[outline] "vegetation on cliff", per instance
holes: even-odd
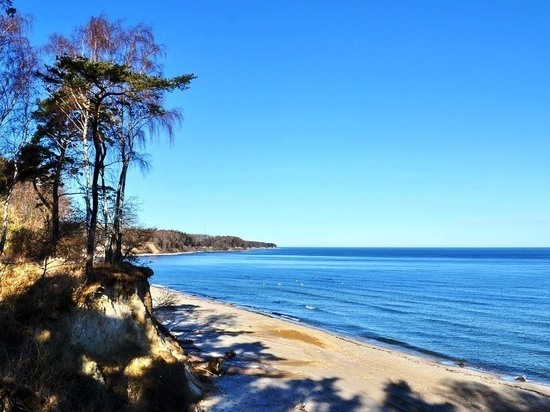
[[[179,112],[164,107],[165,93],[186,89],[194,77],[192,73],[165,79],[158,61],[163,48],[156,44],[150,28],[144,25],[125,27],[121,21],[112,22],[105,16],[93,17],[70,36],[53,35],[44,55],[31,46],[26,34],[31,19],[18,13],[10,0],[0,0],[0,348],[0,410],[140,411],[145,410],[187,410],[193,408],[202,391],[184,352],[153,316],[148,280],[153,271],[127,263],[127,254],[137,246],[131,206],[125,196],[128,168],[134,165],[145,166],[143,151],[150,137],[162,130],[170,137],[181,117]]]

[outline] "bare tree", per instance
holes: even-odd
[[[4,185],[2,193],[2,220],[0,230],[0,254],[4,251],[7,236],[9,217],[9,206],[14,186],[18,179],[19,173],[17,158],[22,148],[31,135],[31,116],[33,105],[33,96],[34,72],[37,66],[37,54],[31,46],[26,34],[30,19],[17,13],[10,1],[2,0],[0,4],[1,9],[0,16],[0,152],[5,165],[4,172],[10,176],[3,176]]]

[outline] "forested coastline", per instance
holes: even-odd
[[[174,253],[180,253],[200,251],[217,251],[246,250],[256,248],[276,248],[277,244],[257,241],[252,241],[244,240],[236,236],[214,236],[202,234],[189,234],[184,232],[173,230],[150,229],[146,230],[129,230],[126,238],[132,238],[139,239],[139,245],[133,248],[133,254],[151,254]]]

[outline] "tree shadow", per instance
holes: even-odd
[[[220,350],[225,337],[236,336],[252,333],[251,332],[238,329],[233,315],[229,314],[211,314],[207,316],[198,316],[201,310],[200,306],[194,305],[178,305],[167,308],[158,309],[154,311],[155,315],[169,331],[174,336],[178,339],[182,347],[187,350],[192,350],[200,352],[221,355]],[[258,355],[261,350],[261,346],[256,349]],[[225,350],[235,349],[224,347],[221,348]]]
[[[204,319],[199,321],[199,314],[202,310],[200,306],[189,304],[182,304],[154,310],[155,315],[161,317],[165,326],[170,329],[186,332],[196,333],[196,331],[208,328],[212,330],[223,330],[223,328],[233,327],[237,324],[233,320],[236,316],[229,314],[214,314],[207,316],[203,316]]]
[[[221,376],[215,378],[215,388],[206,403],[211,411],[254,411],[258,410],[281,411],[318,411],[323,412],[376,410],[385,411],[413,411],[454,412],[458,410],[525,411],[550,411],[550,399],[540,394],[516,388],[498,392],[481,383],[461,382],[450,382],[442,386],[439,395],[443,401],[429,402],[406,381],[389,382],[384,386],[385,397],[381,405],[360,395],[342,392],[342,383],[335,377],[316,379],[298,376],[277,369],[278,362],[289,361],[273,354],[263,341],[250,339],[252,331],[243,331],[234,314],[205,312],[198,305],[180,305],[168,310],[162,310],[158,313],[170,331],[193,341],[193,345],[185,348],[197,351],[202,356],[219,356],[226,351],[231,351],[236,355],[225,360]],[[248,333],[246,342],[227,338]]]
[[[383,408],[384,411],[419,411],[442,412],[452,412],[457,410],[457,404],[461,409],[476,411],[480,410],[510,412],[545,411],[550,410],[550,397],[512,386],[510,391],[496,391],[492,388],[481,383],[467,382],[453,382],[444,386],[439,394],[449,401],[438,404],[426,402],[419,393],[414,392],[407,382],[402,380],[396,383],[391,382],[386,385],[385,391],[386,395]]]
[[[287,411],[302,407],[295,410],[336,411],[345,411],[364,410],[364,405],[358,395],[346,398],[340,394],[337,378],[314,379],[304,378],[297,378],[291,374],[277,369],[277,362],[286,360],[273,354],[264,342],[252,340],[247,342],[237,341],[233,342],[227,338],[253,334],[248,330],[243,330],[236,320],[236,316],[228,313],[204,313],[200,306],[186,304],[160,309],[154,312],[171,333],[179,337],[180,341],[192,340],[192,345],[184,343],[182,347],[188,351],[197,350],[201,357],[213,357],[228,353],[234,354],[223,362],[222,376],[216,377],[209,410],[238,411]],[[306,409],[309,405],[313,405],[311,409]]]
[[[451,412],[455,411],[455,407],[451,403],[437,404],[431,404],[422,399],[421,395],[414,392],[406,381],[402,380],[396,383],[391,382],[386,385],[385,390],[386,396],[384,402],[383,401],[384,406],[383,410],[388,411],[421,411],[444,412]]]
[[[243,375],[221,377],[216,384],[217,390],[213,395],[208,407],[210,412],[225,411],[259,411],[282,412],[294,411],[345,412],[372,410],[358,395],[346,398],[341,394],[337,386],[338,378],[312,379],[308,378],[302,379],[289,379],[271,378]]]
[[[448,388],[449,398],[466,400],[469,409],[474,410],[491,410],[508,412],[531,411],[550,411],[550,397],[530,390],[516,387],[512,390],[500,393],[488,386],[481,383],[467,382],[449,383]]]

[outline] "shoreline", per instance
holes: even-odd
[[[148,253],[142,253],[133,255],[139,258],[143,257],[166,256],[172,256],[193,254],[204,253],[215,253],[244,252],[254,250],[272,250],[278,248],[265,248],[256,247],[252,248],[244,249],[210,250],[197,250],[177,252]]]
[[[215,379],[216,392],[203,402],[208,411],[226,411],[254,409],[279,410],[290,410],[301,402],[305,411],[324,410],[377,410],[384,405],[405,404],[405,408],[449,407],[441,410],[492,410],[496,406],[526,410],[550,408],[550,386],[544,383],[512,381],[490,371],[446,363],[441,359],[424,354],[413,353],[391,345],[379,345],[270,314],[203,297],[189,295],[154,284],[151,288],[153,296],[163,290],[170,290],[177,294],[178,306],[160,311],[160,318],[173,333],[194,342],[188,349],[193,356],[205,357],[221,356],[228,351],[234,351],[236,359],[225,362],[226,374]],[[284,408],[276,401],[282,397],[287,400]],[[281,385],[288,389],[282,392]]]
[[[461,369],[490,375],[504,382],[511,383],[522,382],[515,379],[522,376],[526,378],[526,382],[547,387],[550,389],[550,382],[545,382],[532,379],[524,375],[511,375],[504,372],[493,369],[489,369],[469,363],[464,359],[455,358],[426,349],[403,345],[381,341],[373,338],[362,338],[349,334],[328,329],[309,323],[305,320],[296,318],[282,313],[263,311],[249,306],[241,305],[225,301],[208,296],[194,293],[187,293],[178,291],[159,284],[152,284],[150,288],[156,288],[171,291],[179,295],[193,299],[225,305],[257,315],[278,320],[295,325],[311,329],[318,332],[327,334],[339,339],[359,345],[371,346],[375,348],[388,350],[436,362],[443,366],[450,367],[456,367]]]

